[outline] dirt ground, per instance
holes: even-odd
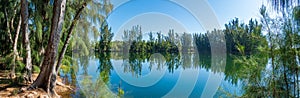
[[[40,89],[37,89],[29,91],[23,91],[22,93],[21,88],[23,88],[27,87],[31,84],[21,83],[17,84],[13,84],[11,79],[9,77],[9,71],[5,70],[0,70],[0,98],[49,98],[47,94],[44,90]],[[71,93],[75,93],[74,92],[71,88],[73,87],[67,85],[61,86],[63,85],[56,85],[55,90],[62,98],[71,98]],[[33,76],[34,81],[37,78],[38,74],[39,73],[37,73],[33,74]],[[57,80],[59,82],[61,82],[62,81],[60,77],[58,77]],[[16,81],[17,81],[17,79],[13,80]]]

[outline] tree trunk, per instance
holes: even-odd
[[[26,77],[25,75],[25,80],[28,82],[32,82],[32,64],[31,53],[30,42],[29,38],[28,25],[28,4],[27,0],[21,0],[21,9],[22,25],[22,29],[24,40],[23,39],[24,43],[24,46],[26,53],[24,61],[25,65],[26,63],[25,69]]]
[[[55,67],[56,69],[55,63],[57,55],[59,42],[60,42],[60,37],[63,25],[64,20],[64,16],[66,4],[66,0],[55,0],[54,3],[52,21],[50,37],[48,41],[48,45],[46,49],[45,56],[43,62],[43,64],[41,68],[41,73],[40,71],[39,75],[32,85],[31,85],[29,89],[39,88],[43,88],[49,95],[53,97],[57,97],[58,96],[54,90],[56,78],[56,72]]]
[[[11,72],[10,76],[11,78],[15,78],[15,73],[16,59],[18,57],[17,44],[20,30],[21,26],[21,17],[20,17],[17,28],[15,37],[14,41],[13,50],[14,55],[13,56],[13,63],[11,67]]]
[[[71,25],[68,31],[68,34],[63,46],[63,47],[59,55],[58,61],[56,67],[56,71],[57,73],[60,68],[62,61],[62,60],[64,57],[64,55],[67,49],[72,33],[72,32],[80,17],[80,15],[83,10],[86,6],[86,3],[84,3],[81,7],[76,13]]]
[[[9,20],[8,16],[7,11],[8,10],[4,9],[4,12],[6,20],[7,31],[9,39],[10,42],[13,43],[12,36],[10,29]]]
[[[17,3],[15,3],[14,6],[14,12],[13,10],[14,13],[12,18],[10,22],[10,27],[12,32],[14,30],[14,26],[13,23],[14,25],[14,20],[17,10],[17,6],[18,8]]]

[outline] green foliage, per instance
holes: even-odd
[[[1,4],[0,7],[0,26],[1,24],[0,31],[1,35],[0,36],[0,43],[3,43],[0,46],[0,52],[1,50],[0,57],[2,54],[2,57],[8,55],[12,52],[12,45],[13,47],[11,40],[10,42],[10,38],[14,38],[14,36],[16,32],[16,25],[18,24],[18,20],[20,19],[17,18],[19,14],[19,9],[20,9],[18,5],[19,5],[20,1],[16,0],[1,0],[0,3]],[[14,20],[14,22],[11,21]],[[6,24],[8,23],[9,25]]]
[[[17,65],[15,71],[18,72],[22,72],[24,70],[25,66],[25,64],[21,61],[16,61]]]
[[[300,6],[297,6],[293,8],[293,17],[294,19],[297,23],[298,25],[300,22]]]
[[[260,12],[262,16],[262,24],[255,20],[250,20],[247,24],[240,22],[237,18],[226,24],[224,30],[213,31],[205,33],[196,33],[194,34],[184,33],[180,35],[171,30],[165,35],[161,32],[148,32],[149,40],[144,40],[141,25],[133,26],[131,30],[124,30],[123,41],[112,41],[113,33],[105,21],[110,12],[112,11],[113,7],[109,0],[89,0],[85,1],[75,0],[69,0],[67,4],[64,24],[62,32],[61,41],[59,44],[60,51],[67,37],[68,30],[79,6],[86,2],[88,7],[83,12],[78,24],[75,28],[71,40],[70,45],[62,62],[61,70],[64,74],[68,73],[72,73],[72,78],[76,78],[76,74],[80,65],[87,69],[90,52],[92,46],[101,53],[96,56],[99,60],[99,69],[101,78],[97,80],[97,84],[93,84],[89,76],[84,77],[83,84],[89,88],[95,88],[92,90],[82,90],[100,96],[104,95],[113,96],[104,91],[100,91],[98,86],[103,87],[109,83],[111,71],[113,68],[110,59],[109,51],[129,52],[129,58],[128,65],[125,66],[124,70],[133,73],[137,75],[141,75],[142,63],[151,60],[151,54],[156,53],[160,53],[164,55],[169,72],[173,72],[183,63],[183,68],[189,68],[192,62],[188,61],[193,57],[186,55],[179,55],[179,52],[188,53],[197,51],[201,54],[208,54],[207,57],[199,56],[201,57],[192,59],[196,61],[199,60],[199,66],[208,70],[211,68],[211,59],[211,44],[219,35],[224,34],[225,38],[227,52],[234,61],[226,60],[227,62],[225,73],[225,79],[235,84],[239,81],[243,81],[245,93],[242,97],[299,97],[300,93],[299,86],[300,36],[299,30],[300,16],[299,0],[269,0],[279,15],[274,18],[270,17],[265,6],[261,8]],[[39,66],[44,55],[43,50],[47,45],[51,27],[51,21],[53,5],[51,0],[29,0],[29,23],[30,39],[32,54],[33,72],[40,72]],[[2,69],[9,69],[13,63],[12,44],[10,37],[15,38],[16,30],[20,14],[19,0],[1,0],[0,3],[0,44],[0,61]],[[24,49],[22,49],[22,43],[23,36],[19,36],[17,47],[20,58],[25,56]],[[16,60],[16,71],[19,75],[24,69],[25,65],[21,60]],[[118,90],[119,97],[125,93],[120,87]],[[90,35],[94,35],[94,40],[90,41]],[[263,36],[263,30],[268,34]],[[218,70],[210,69],[214,72],[218,72]],[[266,68],[267,62],[270,66]],[[102,24],[98,28],[97,24]],[[78,59],[78,61],[74,61],[74,58]],[[268,56],[269,58],[270,65],[268,62]],[[10,26],[6,25],[9,22]]]
[[[106,86],[109,85],[109,77],[111,70],[112,66],[110,60],[109,53],[101,53],[96,55],[97,59],[99,56],[100,64],[98,70],[100,74],[99,74],[100,76],[96,79],[98,80],[92,81],[91,76],[90,76],[86,74],[80,76],[80,80],[78,82],[82,88],[81,91],[82,92],[85,94],[85,97],[92,98],[97,98],[101,97],[105,98],[108,97],[110,98],[115,97],[113,98],[118,97],[116,94],[112,93],[110,89]]]
[[[140,52],[155,53],[159,52],[160,53],[177,53],[179,52],[178,48],[175,43],[175,42],[171,40],[170,36],[165,36],[163,35],[159,32],[157,32],[158,39],[157,37],[157,39],[153,38],[154,42],[148,41],[142,40],[144,41],[135,41],[135,40],[131,43],[129,52]],[[141,36],[140,36],[141,38],[140,39],[143,37]],[[150,37],[152,35],[151,33]]]
[[[236,45],[237,50],[243,55],[245,55],[245,46],[243,46],[238,43],[238,45]]]
[[[252,18],[249,22],[249,24],[240,24],[238,19],[236,19],[227,24],[225,24],[226,29],[224,30],[225,34],[226,45],[227,53],[236,54],[240,53],[240,50],[238,49],[242,49],[243,46],[244,48],[244,54],[248,55],[250,54],[254,54],[259,51],[258,50],[257,47],[266,47],[267,45],[267,41],[265,37],[262,33],[262,25],[258,24],[257,20],[253,21]]]
[[[40,72],[40,67],[35,65],[33,65],[33,72],[38,73]]]
[[[262,25],[256,21],[250,20],[249,24],[239,23],[238,18],[225,25],[226,29],[222,31],[220,30],[216,30],[211,32],[203,33],[205,34],[196,33],[192,35],[187,33],[184,33],[180,36],[172,30],[169,31],[167,36],[162,34],[161,32],[157,32],[155,36],[152,32],[148,33],[149,40],[142,40],[143,38],[141,28],[139,25],[133,26],[131,30],[125,30],[123,34],[123,45],[122,42],[113,42],[113,46],[111,50],[116,51],[132,52],[136,52],[143,53],[143,52],[154,53],[158,52],[163,53],[169,52],[174,53],[179,53],[180,50],[185,53],[198,51],[201,54],[206,54],[210,55],[211,51],[211,42],[217,43],[218,36],[225,34],[225,39],[226,43],[227,53],[232,54],[236,54],[249,55],[254,54],[259,52],[259,48],[264,50],[267,46],[267,41],[266,37],[262,33]],[[98,46],[105,45],[103,42],[102,44],[98,44]],[[195,43],[195,46],[191,45]]]
[[[293,13],[288,12],[292,6],[292,2],[297,2],[292,0],[288,1],[284,0],[280,1],[274,0],[273,5],[279,13],[280,15],[274,18],[269,16],[269,12],[267,12],[267,9],[264,5],[261,9],[260,12],[262,16],[262,22],[265,29],[267,33],[268,43],[268,48],[259,47],[258,51],[259,50],[264,50],[264,54],[268,53],[269,59],[268,67],[262,67],[262,65],[266,65],[265,63],[261,63],[262,59],[251,55],[250,57],[244,57],[235,61],[243,65],[243,69],[247,69],[248,70],[241,71],[242,75],[241,76],[245,82],[244,90],[245,90],[243,97],[298,97],[300,93],[299,90],[299,61],[297,61],[298,56],[297,54],[299,45],[299,41],[297,38],[299,35],[299,29],[297,17],[297,13],[294,9]]]
[[[267,47],[267,41],[266,37],[262,34],[262,25],[257,22],[256,20],[254,21],[251,19],[248,24],[241,23],[240,24],[238,19],[236,17],[236,19],[227,24],[225,24],[225,30],[221,31],[209,32],[202,34],[194,34],[193,36],[194,42],[199,53],[204,54],[209,54],[210,56],[211,50],[211,46],[210,46],[212,42],[216,41],[217,37],[222,35],[223,34],[224,34],[226,43],[226,49],[228,54],[236,54],[249,55],[258,53],[260,48],[262,49]],[[187,43],[182,43],[185,44],[189,44]]]
[[[63,59],[62,60],[62,64],[59,72],[65,74],[71,74],[72,71],[77,70],[79,69],[76,68],[76,64],[74,64],[75,62],[73,58],[71,56],[65,55]]]
[[[14,61],[13,62],[13,58],[12,54],[13,56],[12,52],[11,54],[6,56],[6,57],[0,59],[0,62],[4,65],[0,67],[2,68],[0,69],[9,69],[9,71]],[[22,62],[24,61],[18,60],[16,60],[16,67],[15,71],[18,73],[19,72],[20,74],[23,70],[25,66],[26,65]]]
[[[123,89],[119,88],[118,89],[118,96],[120,97],[124,95],[125,93]]]
[[[107,24],[104,24],[104,26],[101,26],[100,39],[99,43],[96,43],[96,47],[97,51],[102,52],[109,52],[111,48],[111,41],[113,37],[114,34],[111,32],[111,28],[109,28]]]
[[[85,56],[89,55],[89,49],[87,45],[85,44],[84,40],[80,38],[76,38],[73,45],[75,46],[71,48],[73,48],[73,52],[74,54],[72,55],[79,56]]]
[[[209,40],[208,35],[207,33],[203,34],[195,34],[193,35],[194,41],[197,47],[196,47],[198,52],[202,54],[210,54],[211,52],[211,48]]]
[[[38,51],[32,51],[32,64],[35,65],[39,66],[41,62],[41,56]]]

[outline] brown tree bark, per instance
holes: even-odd
[[[29,38],[28,25],[28,4],[27,0],[21,0],[21,9],[22,25],[22,29],[24,40],[23,39],[24,43],[24,46],[26,53],[24,61],[25,65],[26,63],[25,69],[26,77],[25,75],[25,80],[28,82],[32,82],[32,64],[31,53],[30,42]]]
[[[48,41],[48,45],[46,49],[45,55],[41,69],[39,75],[32,85],[31,85],[29,89],[40,88],[44,89],[51,97],[56,97],[58,96],[54,90],[56,78],[56,69],[55,71],[56,66],[55,63],[57,55],[59,42],[60,42],[60,37],[63,25],[64,19],[65,10],[66,4],[66,0],[55,0],[54,3],[53,11],[52,22],[51,28],[50,37]]]

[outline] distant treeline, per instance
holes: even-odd
[[[114,34],[110,32],[112,31],[106,27],[101,30],[102,32],[100,37],[100,41],[96,45],[96,50],[100,52],[108,52],[112,51],[119,52],[133,52],[162,53],[170,53],[189,52],[194,52],[198,51],[199,53],[206,54],[211,54],[211,43],[218,40],[221,41],[217,43],[226,43],[226,49],[227,53],[232,54],[247,54],[247,55],[255,53],[261,48],[267,48],[267,41],[266,37],[262,33],[262,25],[255,20],[250,20],[248,24],[240,23],[237,18],[225,25],[225,30],[215,30],[210,32],[204,33],[185,33],[181,34],[177,33],[176,34],[174,30],[170,30],[166,33],[158,32],[151,32],[147,33],[148,35],[148,39],[143,39],[143,35],[141,26],[137,25],[138,26],[133,26],[131,30],[125,30],[122,37],[123,41],[111,41]]]

